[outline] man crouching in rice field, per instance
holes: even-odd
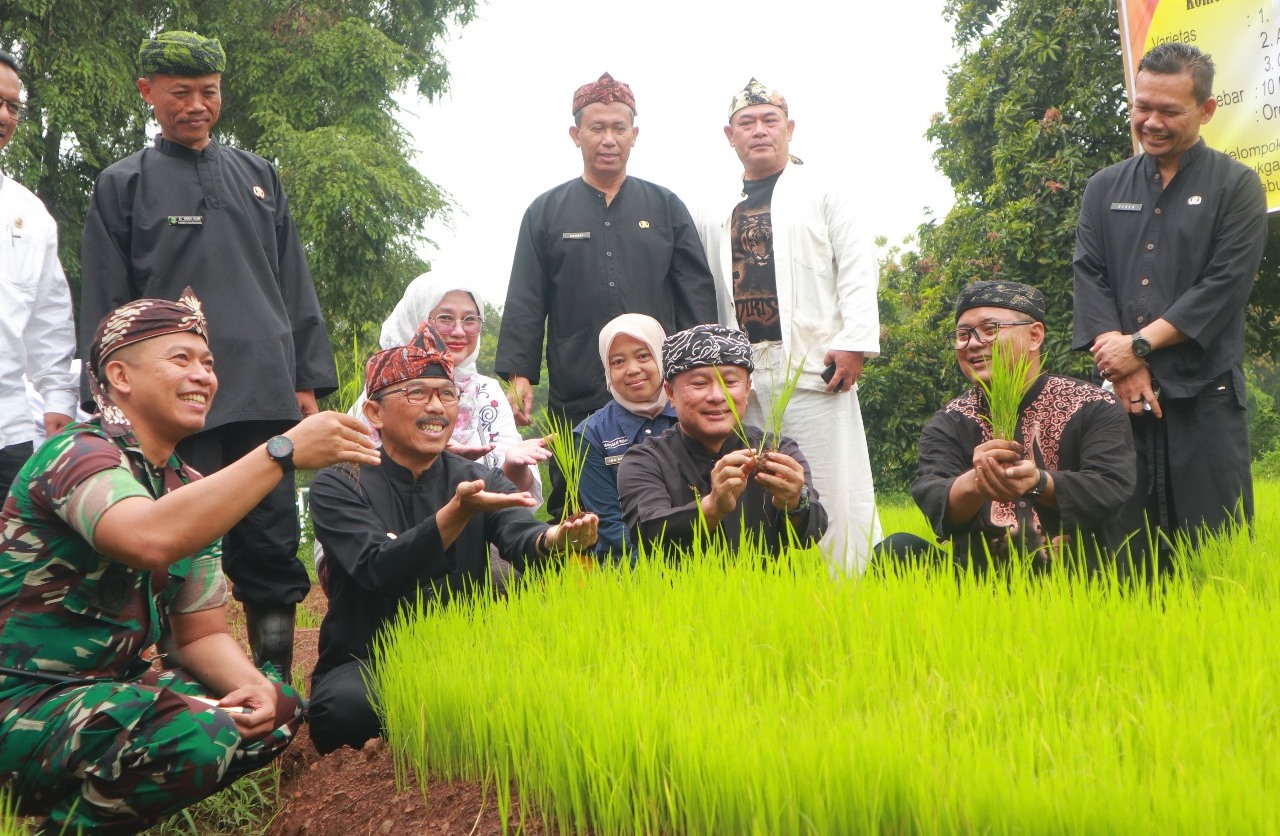
[[[1136,467],[1132,439],[1125,413],[1112,393],[1076,379],[1045,373],[1042,367],[1045,339],[1046,299],[1037,288],[1011,281],[978,281],[963,288],[957,300],[953,343],[961,372],[975,385],[936,413],[922,433],[913,497],[941,541],[951,540],[955,565],[980,570],[1006,559],[1013,544],[1035,556],[1037,568],[1047,568],[1057,559],[1077,554],[1094,567],[1103,555],[1115,553],[1126,537],[1117,513],[1134,489]],[[990,404],[978,381],[992,385],[993,348],[997,346],[1003,362],[1027,361],[1024,383],[1029,385],[1018,409],[1016,439],[993,438]],[[900,559],[911,553],[932,561],[942,554],[923,539],[907,534],[894,534],[877,548],[878,553]]]
[[[179,440],[201,429],[218,387],[204,314],[189,288],[178,302],[141,298],[105,316],[92,343],[87,369],[99,417],[72,425],[45,443],[19,472],[0,515],[0,786],[16,798],[22,815],[47,815],[40,833],[133,834],[272,761],[289,744],[302,715],[301,699],[268,666],[259,672],[228,632],[225,614],[226,586],[219,559],[219,538],[273,488],[285,470],[378,460],[365,430],[354,418],[330,412],[312,416],[204,480],[173,453]],[[182,668],[159,673],[144,655],[169,630],[181,654]]]
[[[745,410],[751,388],[752,348],[744,332],[719,325],[698,325],[667,338],[663,345],[666,391],[677,413],[678,425],[625,454],[618,473],[618,493],[633,543],[657,543],[687,550],[702,530],[723,534],[729,548],[736,548],[746,533],[767,553],[777,554],[791,543],[810,546],[822,537],[828,518],[814,490],[809,465],[795,441],[781,436],[775,448],[763,443],[765,430],[737,422]]]
[[[309,718],[311,739],[322,755],[345,745],[359,748],[382,731],[364,681],[375,635],[407,603],[447,603],[452,596],[474,592],[488,582],[490,543],[521,570],[567,550],[585,550],[596,542],[598,518],[590,513],[550,526],[535,519],[531,510],[538,503],[528,491],[518,491],[501,471],[445,451],[459,413],[459,391],[453,379],[453,358],[439,334],[424,321],[408,346],[387,349],[371,357],[367,364],[365,418],[382,436],[381,462],[372,466],[331,468],[316,476],[309,495],[317,539],[324,548],[328,570],[329,608],[321,627],[318,665],[313,674]]]

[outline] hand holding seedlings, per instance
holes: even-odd
[[[547,529],[544,538],[545,545],[553,551],[581,551],[589,548],[596,543],[598,532],[598,517],[593,513],[582,511]]]
[[[805,482],[803,466],[791,456],[778,451],[768,451],[757,457],[755,480],[771,495],[774,506],[780,510],[790,511],[799,505]]]
[[[758,464],[755,452],[749,448],[745,450],[735,450],[721,457],[712,469],[710,491],[701,499],[702,509],[709,523],[716,524],[735,510],[739,499],[747,486],[749,477]]]
[[[1032,462],[1026,463],[1032,476],[1028,485],[1024,474],[1019,471],[1011,477],[1010,473],[1023,459],[1023,449],[1020,443],[994,438],[976,447],[973,454],[974,480],[977,492],[986,499],[1002,502],[1015,501],[1033,487],[1038,479],[1038,472]]]

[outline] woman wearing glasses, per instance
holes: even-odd
[[[478,373],[476,365],[484,319],[482,300],[474,288],[435,272],[427,272],[414,279],[382,327],[379,347],[383,349],[406,345],[423,320],[428,320],[444,340],[455,363],[455,383],[459,393],[459,415],[447,451],[501,470],[521,491],[528,490],[541,502],[543,492],[537,464],[551,455],[541,438],[524,440],[517,430],[511,408],[499,381]]]

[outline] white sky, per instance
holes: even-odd
[[[741,167],[723,134],[729,100],[753,76],[785,94],[796,126],[791,153],[849,186],[874,235],[885,235],[895,244],[926,219],[926,206],[941,218],[954,202],[950,185],[932,164],[932,145],[922,137],[932,114],[945,108],[945,69],[956,60],[940,0],[903,0],[891,3],[851,3],[811,0],[737,0],[731,3],[699,0],[604,3],[588,0],[488,0],[473,23],[457,32],[445,50],[452,77],[451,91],[440,101],[407,106],[403,121],[418,145],[420,170],[453,196],[457,206],[450,227],[432,222],[426,231],[439,247],[422,252],[438,271],[467,276],[498,306],[503,303],[519,221],[532,198],[582,172],[581,154],[568,137],[572,91],[606,71],[633,87],[640,131],[627,172],[672,189],[691,207],[739,186]]]

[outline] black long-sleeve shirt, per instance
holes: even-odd
[[[90,203],[82,239],[81,352],[85,358],[101,318],[116,307],[139,298],[178,299],[186,285],[193,288],[209,321],[210,345],[216,359],[219,388],[204,428],[248,420],[296,420],[301,417],[294,392],[311,388],[318,398],[336,389],[336,370],[323,317],[302,246],[276,169],[260,156],[213,142],[199,152],[157,137],[154,145],[109,166],[99,177]],[[87,409],[92,403],[83,389]]]
[[[577,177],[537,197],[526,210],[519,232],[494,366],[500,376],[520,375],[536,383],[540,377],[545,328],[551,407],[576,415],[598,409],[609,400],[597,344],[599,332],[608,321],[624,313],[646,313],[660,322],[668,335],[697,324],[717,322],[716,290],[699,237],[687,207],[669,189],[629,176],[607,206],[604,194]]]
[[[678,425],[628,451],[619,466],[617,480],[624,517],[634,544],[662,542],[685,550],[693,544],[700,521],[698,500],[711,492],[711,473],[717,461],[729,452],[744,449],[741,440],[732,435],[714,455],[699,442],[687,436]],[[771,495],[754,479],[750,479],[738,502],[737,508],[722,520],[719,527],[731,549],[737,546],[745,529],[771,554],[779,553],[790,544],[789,528],[793,529],[798,545],[810,545],[820,539],[829,521],[813,484],[809,464],[793,439],[782,437],[777,450],[795,459],[803,468],[810,498],[809,511],[790,515],[774,506]],[[745,427],[753,448],[757,449],[764,432],[754,426]]]
[[[1125,538],[1118,512],[1134,490],[1136,461],[1128,416],[1111,393],[1072,378],[1043,375],[1023,399],[1017,433],[1027,455],[1053,478],[1056,508],[1035,504],[1033,510],[1046,539],[1066,535],[1095,562],[1102,550],[1115,551]],[[945,519],[950,491],[955,480],[972,469],[974,448],[992,438],[985,398],[976,386],[938,411],[923,430],[919,447],[918,474],[911,493],[940,540],[952,540],[954,560],[962,566],[970,560],[984,564],[986,546],[995,553],[1002,547],[1006,528],[1018,519],[1014,503],[985,502],[974,518],[954,525]]]
[[[1163,189],[1156,158],[1143,154],[1106,168],[1090,179],[1081,205],[1074,262],[1074,349],[1087,349],[1099,334],[1115,330],[1130,334],[1161,317],[1189,337],[1188,341],[1154,351],[1147,360],[1163,395],[1175,398],[1196,397],[1230,371],[1239,405],[1244,409],[1246,389],[1243,373],[1245,307],[1260,264],[1267,237],[1266,197],[1258,176],[1252,169],[1205,145],[1203,140],[1182,155],[1179,171]]]
[[[420,591],[425,602],[443,602],[477,584],[483,584],[489,570],[489,543],[496,544],[503,556],[519,568],[540,560],[535,541],[549,526],[536,520],[528,508],[510,508],[472,516],[450,548],[444,548],[434,514],[454,497],[458,483],[484,478],[487,492],[516,493],[516,488],[500,472],[447,452],[417,479],[383,450],[380,466],[332,466],[317,475],[310,490],[310,504],[317,539],[324,548],[328,569],[329,609],[322,624],[316,676],[354,659],[368,660],[375,634],[407,603],[412,605]]]

